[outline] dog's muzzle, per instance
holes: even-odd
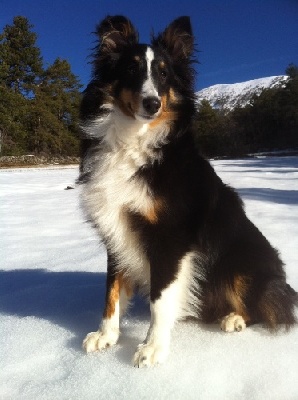
[[[149,96],[151,97],[145,97],[142,102],[143,107],[144,111],[149,115],[147,116],[152,116],[158,112],[161,106],[161,102],[159,98],[154,96]]]

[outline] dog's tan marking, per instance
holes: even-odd
[[[122,287],[126,291],[127,297],[131,298],[132,294],[132,288],[128,281],[124,277],[123,273],[118,273],[116,276],[114,281],[110,288],[110,289],[107,295],[107,299],[103,316],[104,318],[109,319],[115,314],[116,303],[119,302],[120,294]]]
[[[269,329],[273,330],[276,329],[278,323],[278,319],[276,314],[276,310],[273,305],[268,302],[267,299],[263,299],[260,301],[259,308],[261,311],[263,321],[264,319],[268,325]]]
[[[153,121],[149,124],[149,128],[154,128],[158,126],[159,124],[164,123],[169,123],[173,121],[177,118],[177,113],[169,108],[170,98],[170,94],[166,94],[161,97],[161,108],[162,110],[159,116]]]
[[[133,289],[131,284],[125,277],[123,272],[121,275],[121,284],[120,291],[123,287],[125,291],[128,298],[129,300],[132,297],[133,293]]]
[[[173,103],[178,103],[179,101],[179,100],[173,88],[170,88],[169,93],[169,97],[170,101],[173,105]]]
[[[119,96],[119,100],[117,104],[123,113],[128,116],[135,118],[135,114],[137,113],[139,107],[140,99],[140,95],[137,93],[135,93],[128,89],[122,89]]]
[[[160,61],[159,66],[162,70],[163,69],[165,68],[165,62],[164,61]]]
[[[164,209],[165,208],[163,199],[158,198],[153,200],[151,205],[146,211],[142,213],[142,215],[148,222],[152,224],[156,224],[158,222],[160,214]]]
[[[234,279],[233,284],[226,287],[226,298],[232,309],[235,313],[242,316],[245,322],[249,322],[250,318],[247,312],[245,304],[245,298],[248,289],[250,285],[250,279],[245,276],[236,276]]]
[[[115,280],[110,288],[109,292],[107,295],[107,300],[104,313],[104,318],[111,318],[113,314],[114,316],[115,310],[115,306],[118,301],[119,301],[120,293],[120,278],[117,274]]]

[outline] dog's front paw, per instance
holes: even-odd
[[[168,355],[168,348],[164,346],[157,345],[151,344],[145,344],[145,343],[139,345],[135,354],[133,358],[133,362],[134,366],[140,368],[145,367],[149,367],[154,365],[163,363],[166,359]]]
[[[246,328],[246,324],[242,316],[238,315],[237,314],[233,312],[226,316],[225,316],[221,322],[221,330],[225,331],[226,332],[232,332],[236,331],[239,332],[245,329]]]
[[[99,350],[99,351],[108,347],[115,345],[118,339],[119,335],[119,331],[115,331],[111,330],[107,332],[98,331],[96,332],[90,332],[85,338],[83,342],[83,347],[87,353],[94,352]]]

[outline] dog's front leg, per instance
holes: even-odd
[[[119,327],[119,322],[120,318],[126,310],[129,300],[132,295],[132,288],[122,272],[117,272],[117,267],[113,258],[108,254],[108,264],[105,307],[101,324],[98,331],[89,333],[83,341],[83,347],[87,353],[92,352],[106,348],[116,344],[120,334]]]
[[[151,287],[151,299],[150,303],[151,317],[151,321],[147,336],[144,342],[138,346],[137,350],[134,356],[133,361],[135,367],[143,367],[152,366],[156,364],[163,363],[167,358],[169,351],[171,332],[179,311],[179,294],[180,290],[179,285],[179,279],[176,279],[163,289],[157,298],[153,293],[153,289]],[[151,285],[155,283],[154,280]]]

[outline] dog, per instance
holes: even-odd
[[[208,161],[200,155],[194,144],[193,119],[196,111],[194,89],[194,39],[189,17],[181,17],[175,20],[161,33],[152,37],[151,45],[139,44],[137,32],[130,20],[122,16],[108,16],[96,27],[99,40],[94,52],[93,78],[84,93],[81,104],[82,156],[79,181],[84,182],[82,198],[83,206],[88,218],[96,228],[108,254],[105,309],[99,330],[88,334],[83,343],[84,349],[89,353],[115,345],[119,337],[119,320],[126,310],[136,289],[150,298],[151,321],[146,338],[137,348],[132,362],[137,367],[148,367],[165,361],[169,353],[171,330],[176,320],[193,316],[204,323],[219,321],[221,329],[226,332],[242,331],[249,324],[262,323],[272,331],[281,326],[289,328],[296,322],[294,313],[298,294],[287,284],[283,264],[277,252],[245,214],[241,200],[234,190],[222,182]]]

